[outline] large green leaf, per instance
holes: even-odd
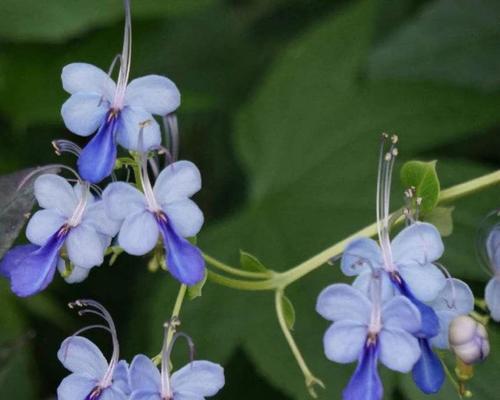
[[[256,255],[271,269],[280,270],[290,267],[372,221],[375,214],[375,184],[379,133],[385,130],[400,132],[401,152],[404,158],[416,157],[418,153],[460,137],[468,137],[497,122],[500,98],[454,87],[417,82],[409,83],[364,81],[359,78],[371,41],[374,16],[373,1],[362,1],[338,15],[327,16],[322,23],[293,42],[280,56],[253,99],[238,116],[236,131],[237,151],[242,159],[251,187],[247,208],[200,235],[199,245],[210,253],[237,265],[238,249],[243,248]],[[182,313],[185,330],[193,334],[198,347],[197,354],[219,361],[225,361],[238,345],[242,345],[261,372],[293,399],[303,399],[307,396],[299,370],[278,327],[274,311],[273,297],[268,293],[240,293],[208,283],[200,300],[187,304]],[[323,354],[321,338],[328,324],[314,312],[317,293],[328,284],[341,278],[336,267],[325,267],[287,289],[287,295],[294,304],[296,315],[294,334],[312,369],[328,385],[324,398],[338,398],[354,366],[339,366],[327,361]],[[166,319],[175,294],[174,285],[158,280],[148,289],[148,318],[141,317],[152,353],[158,350],[162,321]],[[391,392],[391,375],[386,376],[387,393]],[[401,205],[402,196],[397,196],[396,205]],[[135,334],[139,324],[133,323]]]
[[[106,25],[123,17],[123,0],[46,0],[42,1],[32,0],[1,0],[0,5],[0,15],[2,15],[2,23],[0,27],[0,39],[6,39],[10,41],[44,41],[49,42],[63,41],[88,30]],[[132,8],[134,17],[143,18],[143,17],[154,18],[161,16],[173,16],[209,5],[218,0],[170,0],[166,1],[148,0],[132,1]]]
[[[447,82],[494,91],[500,87],[500,53],[497,48],[500,38],[500,26],[498,22],[500,14],[500,3],[496,0],[439,0],[429,2],[413,20],[399,29],[376,48],[370,57],[369,76],[377,78],[386,78],[423,79],[439,82]]]

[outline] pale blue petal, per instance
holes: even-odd
[[[341,261],[341,268],[343,273],[348,276],[358,275],[359,273],[368,269],[378,269],[382,264],[382,257],[380,247],[374,240],[367,238],[359,238],[349,242],[343,253]]]
[[[112,79],[102,70],[93,65],[85,63],[72,63],[63,68],[61,76],[64,90],[71,94],[78,92],[89,92],[98,93],[104,96],[106,100],[111,102],[114,96],[116,86]]]
[[[130,366],[129,372],[130,380],[130,384],[132,392],[139,391],[139,390],[144,391],[155,392],[157,393],[161,391],[161,380],[160,373],[158,369],[151,360],[150,358],[141,354],[134,357]]]
[[[360,272],[360,273],[355,279],[352,284],[352,286],[364,293],[368,298],[372,298],[371,293],[373,286],[371,283],[372,281],[372,273],[371,269],[365,269],[365,270]],[[382,302],[388,301],[390,299],[394,296],[394,287],[389,277],[389,275],[382,270],[379,270],[381,278]]]
[[[72,228],[68,235],[66,242],[66,246],[69,258],[74,264],[84,268],[89,268],[100,265],[102,264],[104,257],[104,249],[98,233],[93,229],[84,225],[79,225],[78,227]]]
[[[454,318],[455,318],[459,315],[452,311],[435,311],[439,321],[439,333],[435,336],[430,339],[430,343],[435,347],[442,349],[449,349],[449,341],[448,337],[449,333],[449,327]]]
[[[171,381],[175,400],[178,396],[186,395],[196,395],[204,397],[213,396],[225,385],[224,370],[220,365],[207,361],[194,361],[172,374]]]
[[[490,280],[486,286],[485,291],[485,300],[488,307],[490,311],[491,316],[495,321],[500,322],[500,277],[495,277]]]
[[[446,284],[434,301],[428,304],[437,312],[440,311],[449,311],[454,313],[457,315],[463,315],[468,314],[474,309],[474,296],[469,286],[464,282],[458,279],[452,278],[446,280]]]
[[[165,205],[176,201],[183,200],[193,195],[201,189],[201,175],[199,170],[192,162],[186,161],[177,161],[167,167],[161,172],[156,181],[154,187],[154,193],[160,204]]]
[[[61,115],[66,126],[71,132],[81,136],[88,136],[94,133],[102,124],[110,106],[108,102],[102,100],[102,96],[100,94],[92,93],[84,93],[80,92],[72,95],[63,105],[61,111]]]
[[[371,311],[371,303],[366,296],[356,289],[346,284],[333,284],[324,289],[319,295],[316,306],[316,311],[326,319],[331,321],[350,320],[365,324],[369,323]]]
[[[126,394],[122,392],[119,388],[114,385],[113,385],[103,390],[103,391],[101,395],[98,399],[99,400],[127,400],[130,398]]]
[[[435,261],[441,257],[444,251],[444,246],[439,231],[432,225],[428,223],[422,223],[418,222],[407,227],[400,232],[394,239],[391,244],[394,262],[399,265],[411,263],[417,263],[421,265]]]
[[[71,272],[68,276],[63,276],[63,279],[69,284],[79,283],[85,280],[88,276],[90,272],[91,268],[84,268],[76,266],[73,266]],[[58,271],[62,274],[64,274],[66,270],[66,266],[63,260],[61,258],[58,265]]]
[[[174,83],[169,79],[165,77],[156,75],[150,75],[132,80],[127,87],[125,97],[125,104],[131,106],[142,108],[151,114],[166,115],[176,110],[180,104],[180,92]]]
[[[175,400],[205,400],[205,398],[201,396],[194,394],[187,393],[184,393],[180,394],[175,394]]]
[[[57,354],[59,360],[65,368],[72,372],[85,375],[91,378],[98,380],[102,379],[107,370],[108,364],[102,353],[97,346],[88,339],[81,336],[71,336],[64,340]]]
[[[202,212],[196,204],[189,199],[182,200],[166,204],[163,208],[167,216],[167,218],[172,224],[176,232],[183,237],[194,237],[200,230],[204,221],[204,217]]]
[[[88,396],[97,385],[99,381],[86,375],[76,374],[72,374],[63,379],[57,390],[57,400],[85,400]]]
[[[118,238],[119,245],[129,254],[138,256],[143,255],[151,251],[157,243],[159,235],[159,228],[154,216],[148,211],[143,211],[134,214],[126,218],[121,228]]]
[[[130,397],[130,400],[162,400],[160,395],[158,391],[139,390],[141,391],[139,391],[133,392]]]
[[[36,212],[30,219],[26,229],[26,236],[31,243],[42,246],[48,241],[48,239],[62,227],[66,221],[66,218],[61,215],[57,210],[48,210],[44,209]]]
[[[36,179],[34,185],[34,193],[40,207],[48,209],[52,209],[60,212],[64,216],[68,218],[72,216],[73,212],[77,206],[78,200],[75,195],[72,186],[63,178],[54,174],[44,174]]]
[[[113,387],[117,388],[122,392],[126,394],[130,394],[131,388],[130,390],[129,372],[129,368],[128,363],[124,360],[120,360],[117,365],[114,371],[113,378]]]
[[[130,184],[123,182],[116,182],[108,185],[104,191],[102,197],[107,215],[112,219],[120,221],[133,214],[146,210],[147,206],[144,194]]]
[[[380,345],[380,361],[387,367],[392,370],[404,373],[409,372],[420,358],[421,353],[418,341],[413,335],[404,330],[390,328],[392,329],[384,329],[379,333]]]
[[[416,264],[407,264],[399,267],[399,272],[407,284],[414,296],[419,300],[425,302],[429,302],[434,300],[445,286],[446,284],[446,278],[439,268],[434,265],[429,263],[424,265]]]
[[[108,215],[104,202],[102,200],[88,206],[82,219],[82,225],[92,227],[96,231],[107,236],[112,237],[116,235],[120,229],[121,223],[118,219],[111,219]]]
[[[495,225],[492,229],[489,234],[486,243],[486,247],[489,259],[492,266],[496,271],[500,271],[500,225]]]
[[[118,129],[117,141],[120,145],[129,150],[144,152],[157,147],[161,144],[161,132],[158,124],[151,114],[140,108],[138,108],[127,106],[120,112],[120,121]],[[143,127],[142,134],[142,143],[139,141],[141,126]]]
[[[332,361],[340,363],[350,363],[358,360],[367,340],[368,326],[358,322],[346,320],[334,322],[326,332],[323,339],[324,350],[327,358]]]
[[[385,328],[405,330],[411,333],[418,332],[421,328],[421,316],[418,309],[410,300],[403,296],[396,296],[383,305],[382,312],[382,323]]]

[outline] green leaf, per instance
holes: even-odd
[[[423,213],[427,213],[433,210],[439,200],[440,185],[436,170],[436,161],[429,162],[413,161],[409,161],[402,166],[400,173],[400,178],[405,188],[410,188],[414,187],[416,190],[416,196],[422,199],[422,202],[420,208]]]
[[[371,78],[386,79],[430,80],[441,83],[445,82],[492,91],[500,86],[498,71],[500,67],[500,53],[497,48],[500,37],[500,25],[497,20],[500,13],[500,3],[496,0],[479,0],[475,1],[463,0],[440,0],[430,2],[419,11],[414,19],[397,31],[378,46],[371,55],[368,72]]]
[[[240,264],[242,269],[251,272],[268,272],[268,269],[261,263],[259,259],[251,254],[246,252],[242,250],[240,250]]]
[[[35,167],[6,175],[0,176],[0,258],[12,245],[29,217],[34,204],[33,185],[33,181],[37,174],[32,175],[28,181],[25,181],[23,187],[18,190],[19,185],[31,174],[37,171]],[[52,169],[45,172],[55,172],[57,168]]]
[[[296,316],[295,311],[295,309],[291,301],[287,296],[283,295],[281,301],[282,299],[282,309],[286,324],[289,330],[293,330],[294,328]]]
[[[452,207],[436,207],[429,212],[425,214],[423,219],[428,222],[434,225],[438,229],[440,233],[443,237],[450,236],[453,232],[453,219],[452,215],[455,207],[451,206]]]
[[[50,42],[63,41],[89,30],[123,19],[123,0],[46,0],[42,1],[32,0],[1,0],[0,5],[0,13],[3,17],[0,27],[0,38],[12,41],[45,41]],[[172,0],[166,1],[143,0],[139,1],[132,1],[132,12],[134,18],[156,18],[160,16],[173,16],[197,10],[210,4],[217,0]]]
[[[198,283],[192,286],[189,286],[187,290],[189,299],[192,300],[196,299],[197,297],[201,297],[203,288],[207,280],[207,271],[205,268],[204,277],[199,283]]]

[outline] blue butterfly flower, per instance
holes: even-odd
[[[137,355],[131,363],[129,372],[131,392],[130,400],[201,400],[216,395],[225,383],[224,370],[220,365],[207,361],[193,361],[194,346],[190,337],[181,332],[174,332],[179,321],[175,320],[165,324],[165,333],[161,356],[161,372],[149,358],[144,355]],[[185,366],[171,374],[171,364],[170,357],[175,341],[180,338],[186,338],[191,352],[191,362]],[[173,335],[169,340],[169,329],[173,329]]]
[[[377,366],[379,361],[392,370],[402,372],[409,372],[421,356],[420,348],[417,340],[414,335],[421,327],[421,320],[419,310],[405,296],[396,296],[382,304],[380,282],[377,289],[371,291],[373,297],[372,301],[363,293],[359,290],[346,284],[333,284],[322,291],[318,298],[316,308],[317,312],[325,318],[333,323],[326,333],[323,340],[326,357],[333,361],[341,363],[350,363],[358,360],[358,366],[343,394],[344,400],[381,400],[383,395],[383,388],[378,373]],[[379,281],[379,277],[372,280]]]
[[[190,197],[201,189],[201,178],[199,170],[193,163],[186,161],[177,161],[164,169],[159,175],[153,188],[150,183],[146,168],[142,169],[143,193],[128,183],[119,182],[110,184],[103,193],[103,198],[109,217],[118,221],[123,221],[118,238],[119,245],[128,253],[134,255],[143,255],[151,251],[156,245],[161,234],[166,253],[168,268],[171,274],[182,283],[193,286],[204,278],[205,264],[200,250],[184,238],[195,236],[200,230],[204,220],[202,212]]]
[[[35,197],[42,209],[34,214],[26,227],[26,236],[32,244],[15,247],[8,252],[0,264],[0,273],[11,281],[12,291],[19,296],[31,296],[45,289],[52,280],[57,267],[64,270],[64,262],[60,257],[61,250],[64,248],[70,261],[74,264],[74,271],[68,279],[71,283],[85,278],[91,268],[102,264],[105,250],[109,245],[113,236],[118,232],[119,223],[107,217],[102,201],[94,199],[87,184],[77,184],[73,187],[62,177],[52,174],[45,174],[36,179],[34,186]]]
[[[63,379],[57,390],[58,400],[128,400],[130,395],[128,364],[124,361],[119,361],[119,349],[115,326],[107,310],[97,302],[90,300],[80,300],[70,304],[70,307],[81,307],[80,315],[88,313],[95,314],[101,317],[107,322],[107,326],[90,326],[81,330],[76,334],[64,340],[57,354],[58,358],[65,368],[72,373]],[[97,346],[85,337],[77,336],[80,332],[97,327],[105,329],[112,335],[113,349],[113,354],[109,363]]]
[[[121,64],[117,84],[102,70],[90,64],[82,63],[75,63],[67,65],[62,72],[63,89],[72,95],[63,105],[61,113],[66,126],[70,131],[81,136],[90,136],[97,130],[96,134],[82,151],[78,161],[78,169],[82,178],[92,183],[97,183],[111,174],[115,163],[117,153],[116,142],[130,151],[147,150],[160,145],[161,141],[160,127],[152,115],[166,115],[176,110],[180,104],[180,93],[174,83],[166,77],[155,75],[150,75],[133,80],[127,85],[130,71],[131,41],[131,26],[129,2],[126,0],[126,19],[123,49],[120,60]],[[145,125],[143,148],[139,149],[138,134],[140,125]]]

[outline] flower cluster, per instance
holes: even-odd
[[[378,243],[368,238],[359,238],[352,241],[346,246],[341,262],[341,270],[348,276],[357,276],[351,287],[345,284],[334,284],[325,289],[320,295],[317,302],[317,312],[334,323],[323,337],[326,357],[335,362],[346,363],[358,360],[358,366],[347,387],[344,391],[344,400],[369,399],[378,400],[382,398],[383,389],[378,373],[377,366],[378,360],[391,370],[405,373],[412,371],[414,381],[424,393],[436,393],[444,383],[445,375],[441,361],[432,348],[449,349],[448,331],[450,324],[457,316],[466,315],[473,310],[474,300],[471,290],[464,282],[452,278],[439,267],[437,262],[444,252],[444,246],[439,232],[432,224],[416,221],[411,212],[407,210],[407,225],[391,242],[390,235],[391,222],[389,213],[390,183],[394,161],[397,154],[397,137],[391,137],[390,148],[386,151],[388,137],[384,134],[381,149],[377,187],[377,203]]]
[[[165,254],[165,266],[176,279],[185,285],[194,285],[205,277],[205,265],[201,251],[187,239],[197,235],[203,224],[203,213],[190,198],[201,189],[201,177],[196,165],[187,161],[173,161],[173,157],[161,143],[161,129],[153,115],[163,116],[167,122],[176,120],[171,114],[180,105],[180,94],[175,84],[165,77],[150,75],[136,79],[128,84],[131,54],[131,21],[129,0],[125,0],[126,18],[123,50],[120,56],[120,69],[116,85],[104,71],[90,64],[76,63],[64,67],[62,74],[63,88],[72,95],[64,104],[61,111],[64,122],[71,132],[83,136],[95,134],[83,150],[69,141],[55,142],[58,153],[68,151],[78,156],[78,173],[67,167],[77,177],[74,186],[61,176],[50,174],[39,176],[34,182],[34,194],[41,209],[34,214],[27,225],[26,235],[31,244],[14,247],[7,253],[0,264],[0,274],[9,279],[13,292],[19,296],[31,296],[45,289],[52,280],[57,268],[69,283],[79,282],[85,279],[92,268],[101,264],[116,234],[118,246],[131,255],[145,255],[162,243]],[[132,154],[126,161],[135,171],[136,183],[116,182],[113,172],[117,164],[117,142]],[[161,172],[156,153],[166,153],[168,162]],[[103,189],[96,185],[110,176],[114,180]],[[177,135],[175,123],[168,124],[174,143]],[[150,175],[157,177],[152,185]]]
[[[191,361],[189,364],[171,374],[170,355],[176,340],[181,337],[186,337],[192,350],[193,348],[192,340],[186,335],[178,331],[169,339],[168,331],[176,327],[166,323],[163,348],[161,354],[161,372],[150,358],[142,354],[135,356],[130,365],[120,358],[119,344],[114,323],[108,311],[100,304],[92,300],[79,300],[70,304],[71,308],[80,307],[79,314],[96,314],[104,320],[107,325],[92,325],[84,328],[63,341],[58,353],[59,361],[72,373],[63,380],[57,390],[58,400],[162,400],[183,400],[192,399],[203,400],[216,394],[224,385],[224,371],[220,365],[207,361]],[[109,363],[98,347],[91,341],[79,334],[93,328],[102,328],[111,334],[113,350]]]

